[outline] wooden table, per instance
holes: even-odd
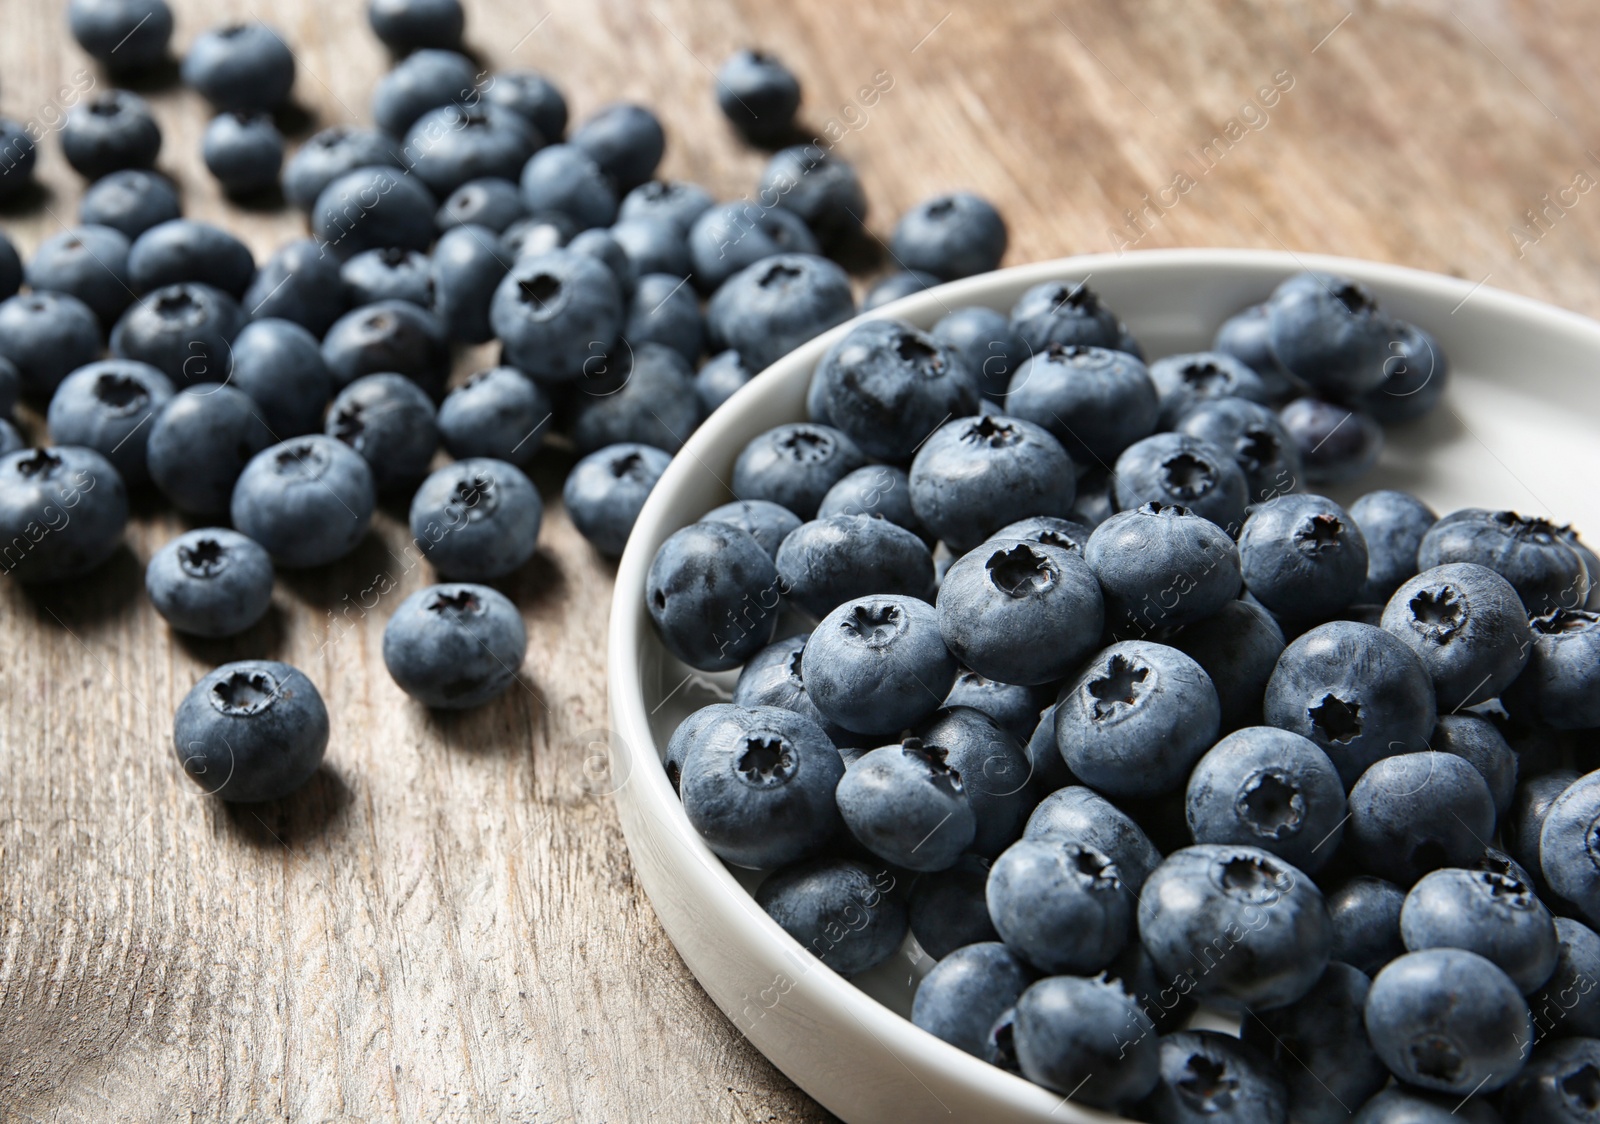
[[[269,620],[234,642],[196,643],[172,635],[142,595],[142,564],[184,524],[147,501],[116,558],[91,580],[48,591],[0,590],[0,1120],[349,1119],[813,1120],[826,1115],[745,1044],[684,970],[637,886],[591,745],[606,722],[602,643],[613,569],[589,550],[554,503],[570,456],[542,453],[536,481],[552,503],[538,556],[506,587],[524,611],[531,642],[522,685],[482,711],[440,719],[406,699],[382,669],[378,640],[389,606],[431,578],[396,561],[403,532],[392,511],[356,555],[320,573],[282,576]],[[1286,5],[1205,0],[952,6],[945,0],[767,5],[726,0],[535,4],[471,2],[468,40],[491,64],[544,68],[566,89],[578,118],[619,97],[657,106],[671,136],[663,171],[733,197],[752,188],[763,157],[736,144],[713,106],[709,69],[738,45],[771,45],[804,77],[806,118],[861,169],[880,234],[916,198],[961,185],[995,199],[1012,226],[1011,263],[1121,247],[1229,245],[1344,253],[1450,272],[1600,315],[1598,147],[1600,8],[1579,3]],[[304,667],[328,699],[334,730],[325,769],[301,795],[274,806],[230,808],[195,793],[169,749],[173,707],[209,666],[243,656],[271,656]],[[387,62],[354,0],[182,0],[175,43],[185,45],[210,22],[256,15],[278,25],[299,56],[296,96],[310,128],[365,118],[370,87]],[[0,109],[15,118],[57,119],[58,91],[91,64],[66,34],[58,0],[0,0]],[[167,138],[160,165],[180,180],[188,213],[239,229],[260,256],[304,228],[297,213],[226,206],[197,158],[206,111],[197,97],[171,87],[150,93]],[[48,198],[0,221],[25,251],[74,220],[81,186],[50,137],[38,163]],[[893,83],[868,109],[859,91]],[[372,605],[384,574],[397,588]]]

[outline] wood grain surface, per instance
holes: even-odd
[[[319,573],[282,575],[269,619],[235,642],[195,643],[173,636],[142,596],[142,564],[184,524],[151,501],[139,506],[124,549],[93,579],[38,592],[0,584],[0,1119],[67,1121],[454,1119],[736,1121],[824,1119],[826,1115],[753,1051],[705,997],[666,941],[635,881],[592,745],[606,723],[602,644],[613,572],[575,533],[556,502],[569,455],[541,453],[535,480],[552,504],[538,556],[504,587],[523,609],[531,642],[520,686],[482,711],[440,719],[405,698],[382,669],[378,638],[390,607],[432,577],[401,558],[402,525],[390,511],[355,555]],[[1599,7],[1570,0],[1151,1],[1075,4],[712,0],[469,1],[468,41],[488,65],[543,68],[567,90],[576,118],[620,97],[655,105],[670,133],[663,174],[700,181],[728,198],[752,190],[764,156],[736,143],[714,107],[710,69],[735,46],[765,44],[803,76],[806,123],[861,169],[880,236],[903,207],[936,190],[965,186],[995,199],[1011,223],[1010,264],[1084,251],[1213,244],[1335,252],[1441,270],[1600,315],[1600,134]],[[272,806],[229,808],[196,793],[170,752],[175,703],[211,665],[242,656],[271,656],[303,667],[328,700],[333,732],[325,768],[299,796]],[[278,26],[298,55],[296,141],[325,124],[366,120],[370,86],[388,63],[356,0],[180,0],[175,47],[221,20],[260,17]],[[0,112],[50,125],[75,82],[108,83],[66,34],[60,0],[0,0]],[[170,85],[147,90],[166,135],[160,165],[180,182],[188,213],[239,230],[260,256],[305,228],[292,210],[227,205],[197,158],[206,111],[198,97]],[[40,147],[44,197],[0,217],[25,252],[75,219],[81,187],[51,135]]]

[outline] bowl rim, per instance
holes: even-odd
[[[1053,1092],[1000,1070],[929,1034],[823,964],[764,913],[694,831],[666,777],[646,709],[638,659],[642,636],[650,627],[642,593],[656,545],[679,526],[663,527],[672,494],[694,473],[705,472],[703,457],[726,441],[729,431],[742,428],[765,394],[803,369],[810,371],[832,345],[864,320],[895,318],[929,323],[944,311],[970,304],[992,305],[996,287],[1014,290],[1067,278],[1088,279],[1100,268],[1115,263],[1119,271],[1211,267],[1291,274],[1306,270],[1340,273],[1460,308],[1470,300],[1498,306],[1502,312],[1557,331],[1588,334],[1600,350],[1600,324],[1585,316],[1478,282],[1398,265],[1337,256],[1266,250],[1185,248],[1071,256],[1002,269],[915,293],[857,316],[798,347],[756,375],[692,434],[654,487],[640,513],[617,568],[608,631],[606,665],[612,730],[613,775],[627,778],[613,793],[621,806],[637,800],[684,850],[683,860],[706,869],[705,890],[713,899],[717,923],[735,927],[734,942],[768,941],[788,960],[814,965],[793,982],[811,1004],[841,1022],[853,1021],[881,1043],[886,1038],[924,1065],[942,1070],[957,1084],[1003,1108],[1044,1118],[1088,1123],[1123,1119],[1068,1102]],[[623,815],[625,835],[636,862],[640,852]]]

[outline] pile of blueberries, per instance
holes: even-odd
[[[244,243],[220,227],[183,218],[176,186],[153,168],[163,137],[147,102],[123,88],[87,95],[59,124],[63,154],[89,182],[76,226],[46,240],[26,264],[0,234],[0,568],[24,583],[72,580],[102,565],[121,543],[132,489],[151,488],[199,527],[172,540],[148,562],[147,593],[173,629],[204,637],[231,637],[259,622],[271,604],[275,568],[323,567],[349,554],[364,537],[379,499],[409,503],[408,567],[424,558],[443,579],[400,603],[385,627],[382,655],[397,684],[430,707],[474,707],[509,689],[524,659],[527,639],[517,606],[487,583],[518,570],[535,553],[544,504],[525,470],[549,433],[581,455],[563,490],[572,521],[603,555],[619,555],[648,490],[700,419],[781,353],[857,312],[847,274],[824,253],[860,236],[867,207],[855,170],[821,141],[796,144],[800,83],[778,60],[754,50],[735,53],[717,76],[717,96],[731,123],[749,142],[775,149],[756,199],[719,204],[699,185],[653,179],[666,139],[656,115],[639,105],[614,104],[568,131],[563,92],[536,71],[486,72],[461,51],[465,17],[458,0],[370,0],[369,24],[398,60],[372,94],[373,127],[337,126],[314,134],[287,160],[278,125],[295,80],[295,57],[279,32],[257,21],[208,31],[190,45],[178,73],[216,109],[201,155],[228,194],[272,206],[274,191],[307,213],[312,236],[286,244],[259,266]],[[246,661],[222,665],[198,683],[175,715],[175,753],[197,784],[229,801],[268,800],[292,793],[318,769],[328,740],[328,714],[312,681],[282,662]],[[934,198],[906,216],[893,236],[893,254],[916,273],[893,274],[870,301],[998,265],[1006,233],[993,207],[969,195]],[[71,0],[71,32],[112,77],[150,76],[166,64],[173,20],[164,0]],[[0,118],[0,197],[27,204],[40,129]],[[453,351],[498,340],[499,363],[449,387]],[[46,415],[51,444],[30,449],[9,416],[23,398]]]
[[[730,699],[694,711],[672,734],[663,764],[690,823],[726,864],[766,872],[754,897],[785,930],[836,972],[856,976],[901,954],[923,968],[911,1021],[949,1043],[1080,1102],[1158,1122],[1441,1124],[1458,1119],[1532,1124],[1600,1120],[1600,769],[1600,561],[1570,528],[1506,511],[1467,509],[1441,517],[1406,492],[1370,491],[1346,508],[1302,486],[1351,478],[1372,462],[1384,422],[1415,419],[1441,400],[1447,363],[1426,331],[1392,319],[1357,282],[1308,272],[1220,326],[1211,351],[1144,362],[1126,327],[1084,283],[1031,288],[1009,313],[957,308],[927,332],[895,319],[864,320],[825,352],[809,382],[808,420],[759,435],[736,458],[730,502],[666,539],[651,563],[644,597],[667,650],[704,672],[741,668]]]

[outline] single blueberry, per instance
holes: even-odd
[[[66,8],[71,34],[83,49],[114,73],[131,73],[149,68],[165,60],[173,28],[173,14],[165,0],[70,0]]]
[[[1546,773],[1528,776],[1519,783],[1502,825],[1502,838],[1509,856],[1531,875],[1541,894],[1554,901],[1544,880],[1540,851],[1542,830],[1551,808],[1566,789],[1578,780],[1579,774],[1572,769],[1558,768]]]
[[[1207,441],[1232,453],[1235,461],[1245,475],[1251,502],[1261,503],[1295,490],[1302,484],[1304,471],[1298,448],[1273,410],[1257,402],[1235,396],[1198,401],[1187,409],[1175,428],[1181,433]]]
[[[698,301],[693,290],[684,280],[665,273],[647,273],[639,278],[630,299],[627,317],[622,329],[622,336],[632,346],[656,344],[671,348],[692,365],[699,359],[704,338],[704,327]],[[696,398],[700,399],[698,375],[696,381]],[[715,406],[701,409],[707,415]]]
[[[924,601],[904,596],[876,595],[841,604],[819,624],[805,650],[803,668],[807,691],[820,712],[830,721],[862,734],[891,734],[922,721],[937,710],[955,678],[958,667],[940,637],[936,610]]]
[[[399,374],[383,373],[362,376],[349,384],[332,400],[323,431],[359,452],[372,470],[374,484],[380,493],[414,486],[426,473],[439,441],[434,404],[416,383]]]
[[[1261,377],[1269,395],[1269,401],[1278,402],[1303,392],[1304,386],[1279,361],[1271,346],[1269,307],[1265,303],[1248,307],[1228,319],[1217,329],[1211,350],[1231,356],[1247,364]]]
[[[1396,321],[1388,343],[1390,352],[1383,365],[1384,379],[1378,386],[1362,395],[1360,402],[1367,412],[1383,425],[1393,425],[1420,419],[1436,408],[1448,386],[1450,373],[1448,361],[1435,338],[1428,332],[1412,324]]]
[[[660,344],[642,343],[606,360],[601,370],[587,369],[572,400],[570,435],[580,454],[618,443],[635,441],[676,453],[700,422],[699,403],[694,393],[692,369],[679,353]]]
[[[311,223],[313,235],[329,252],[342,259],[369,249],[398,248],[425,251],[434,239],[434,214],[437,204],[426,186],[399,168],[375,164],[342,173],[328,183],[317,196],[312,206]]]
[[[838,515],[805,523],[785,537],[774,558],[784,595],[791,604],[820,619],[842,603],[874,594],[898,594],[930,601],[934,593],[934,565],[927,547],[916,535],[881,518],[864,515]]]
[[[457,461],[431,473],[413,495],[408,518],[412,537],[438,572],[458,580],[485,581],[506,576],[522,566],[535,552],[544,509],[541,499],[530,480],[518,467],[502,461],[481,457]]]
[[[592,228],[579,233],[566,244],[566,248],[572,252],[592,257],[604,264],[612,274],[625,300],[631,297],[638,280],[638,272],[632,260],[613,236],[610,229]]]
[[[285,798],[303,785],[320,768],[329,735],[328,713],[317,689],[303,673],[287,664],[260,659],[223,664],[201,679],[178,705],[174,720],[174,750],[185,773],[205,792],[230,802],[251,803]]]
[[[789,935],[830,968],[844,976],[858,975],[888,959],[899,948],[908,927],[904,902],[890,894],[895,878],[880,866],[868,866],[850,859],[820,858],[789,866],[772,874],[756,889],[755,900]]]
[[[917,449],[910,471],[910,490],[913,509],[924,526],[958,553],[973,549],[1001,527],[1023,518],[1038,516],[1064,517],[1070,512],[1075,494],[1075,475],[1072,460],[1047,430],[1027,420],[983,414],[943,424]]]
[[[117,357],[145,362],[164,372],[177,386],[221,382],[231,368],[232,344],[246,321],[243,311],[230,295],[201,282],[178,282],[153,291],[127,310],[110,333],[110,351]]]
[[[450,354],[445,326],[433,313],[409,302],[389,300],[355,309],[336,320],[322,340],[322,355],[337,390],[366,374],[390,372],[408,376],[435,399],[441,394],[450,370]]]
[[[315,336],[299,324],[286,319],[264,318],[247,323],[233,340],[228,384],[248,394],[255,402],[261,419],[277,440],[317,431],[321,426],[323,411],[331,395],[331,379]]]
[[[497,287],[490,305],[490,320],[496,335],[502,340],[504,361],[537,379],[553,382],[573,381],[605,362],[605,357],[617,339],[623,323],[624,307],[621,290],[611,272],[598,259],[561,249],[519,259]]]
[[[434,248],[428,285],[433,297],[433,309],[442,321],[452,341],[470,344],[484,343],[494,337],[489,312],[494,293],[509,267],[492,232],[488,227],[461,225],[445,231]]]
[[[1240,589],[1240,552],[1227,533],[1214,523],[1179,506],[1152,502],[1115,514],[1093,530],[1082,557],[1099,582],[1106,601],[1106,619],[1114,634],[1142,638],[1159,629],[1179,627],[1209,618],[1238,596]]]
[[[1312,874],[1331,861],[1339,846],[1346,813],[1345,789],[1333,764],[1315,744],[1300,735],[1270,727],[1257,726],[1238,730],[1219,741],[1199,760],[1189,778],[1186,796],[1186,821],[1196,843],[1251,845],[1270,852]]]
[[[345,311],[338,259],[313,239],[301,239],[285,244],[263,263],[241,301],[242,308],[251,319],[273,318],[295,322],[319,339]]]
[[[1397,326],[1380,308],[1367,288],[1346,278],[1328,278],[1326,284],[1304,284],[1274,296],[1267,311],[1272,350],[1287,369],[1318,392],[1333,397],[1350,397],[1378,388],[1386,378],[1390,352],[1389,341],[1397,338]]]
[[[1551,915],[1537,897],[1532,886],[1512,876],[1483,871],[1447,868],[1431,871],[1414,885],[1405,899],[1400,921],[1402,938],[1409,952],[1439,947],[1468,949],[1501,967],[1525,995],[1545,985],[1555,968],[1559,944]]]
[[[744,49],[733,52],[719,67],[715,75],[717,103],[724,116],[744,138],[755,144],[768,144],[780,140],[793,130],[796,112],[801,100],[801,86],[793,72],[772,53],[758,49]]]
[[[848,276],[840,267],[823,258],[804,254],[781,254],[763,260],[734,275],[719,288],[707,306],[706,321],[713,338],[722,345],[737,350],[746,363],[759,371],[804,343],[856,314]]]
[[[388,248],[379,250],[367,250],[348,258],[340,267],[340,278],[344,291],[344,303],[351,307],[358,307],[384,300],[404,300],[428,309],[434,304],[430,257],[415,250]]]
[[[1504,816],[1512,802],[1518,777],[1518,760],[1516,754],[1496,727],[1486,719],[1470,714],[1448,713],[1439,716],[1430,746],[1435,750],[1454,754],[1468,761],[1483,777],[1491,793],[1497,817]]]
[[[1424,570],[1450,563],[1474,563],[1496,571],[1515,588],[1530,615],[1544,613],[1560,608],[1582,608],[1588,595],[1588,580],[1584,562],[1562,529],[1542,518],[1521,516],[1514,512],[1464,509],[1441,518],[1424,535],[1418,550],[1417,569]]]
[[[1400,585],[1382,612],[1382,627],[1412,650],[1431,674],[1439,708],[1452,711],[1495,698],[1515,681],[1529,661],[1534,637],[1521,602],[1513,586],[1493,570],[1470,562],[1457,562],[1429,568]]]
[[[79,220],[82,224],[107,226],[117,230],[131,241],[152,227],[180,217],[181,210],[176,191],[169,180],[158,172],[141,169],[130,169],[111,173],[89,185],[79,205]]]
[[[540,150],[527,160],[520,173],[520,188],[523,204],[529,213],[557,212],[566,216],[580,229],[608,226],[616,217],[618,204],[613,185],[597,161],[587,152],[573,144],[554,144]]]
[[[429,47],[418,50],[401,61],[378,81],[373,90],[371,105],[373,119],[384,132],[396,138],[405,136],[412,125],[429,110],[450,104],[475,105],[479,97],[479,76],[473,61],[457,51]]]
[[[739,665],[770,642],[780,602],[780,583],[770,555],[746,532],[727,523],[705,522],[682,528],[662,544],[653,559],[647,581],[647,605],[665,645],[676,657],[701,670],[722,670]]]
[[[1031,356],[1041,355],[1057,346],[1069,351],[1076,348],[1100,348],[1120,350],[1122,327],[1116,316],[1086,282],[1042,282],[1026,290],[1011,309],[1011,326]],[[1142,358],[1137,366],[1144,370]]]
[[[853,166],[833,151],[827,151],[814,143],[783,148],[774,155],[764,169],[759,186],[760,198],[766,203],[779,203],[799,216],[820,238],[830,241],[859,230],[868,214],[868,201]],[[934,286],[940,282],[930,274],[918,274]]]
[[[768,555],[775,560],[781,542],[794,530],[801,526],[802,520],[788,509],[775,502],[757,499],[735,501],[712,510],[702,517],[702,522],[717,522],[729,524],[751,535]]]
[[[515,178],[500,178],[488,177],[470,180],[455,188],[440,206],[435,216],[436,227],[442,232],[463,225],[474,225],[490,229],[497,237],[513,223],[527,215]]]
[[[48,292],[32,292],[13,296],[0,303],[0,356],[12,364],[20,376],[25,392],[41,400],[47,399],[68,373],[99,358],[102,340],[99,323],[93,311],[79,299],[67,294]]]
[[[481,89],[482,98],[489,103],[514,111],[527,120],[542,137],[551,142],[558,142],[564,135],[568,117],[568,108],[564,95],[546,76],[526,68],[496,72],[488,84]]]
[[[195,39],[182,61],[181,72],[184,84],[200,92],[218,111],[272,111],[287,101],[295,76],[295,57],[278,32],[262,22],[226,25],[204,33]]]
[[[622,199],[617,217],[620,224],[642,219],[660,219],[672,225],[682,236],[686,237],[695,220],[714,205],[714,198],[704,188],[690,182],[652,180],[632,189]]]
[[[98,94],[72,108],[60,126],[62,152],[69,164],[86,179],[95,180],[113,172],[129,169],[146,169],[153,165],[161,147],[162,134],[147,102],[131,92],[113,89]]]
[[[1287,1124],[1289,1095],[1282,1073],[1261,1051],[1233,1036],[1210,1030],[1193,1030],[1167,1034],[1159,1040],[1161,1079],[1140,1108],[1161,1124]]]
[[[231,195],[243,195],[267,190],[278,183],[284,155],[284,139],[268,113],[221,113],[208,124],[202,138],[202,156],[207,168],[217,179],[225,192]]]
[[[620,443],[599,450],[581,459],[568,475],[563,490],[563,502],[574,525],[595,548],[608,557],[619,557],[646,499],[671,459],[670,454],[647,445]]]
[[[146,456],[151,479],[173,505],[187,514],[209,517],[227,513],[239,477],[252,458],[274,442],[274,436],[261,419],[255,403],[244,391],[218,383],[200,383],[187,387],[172,398],[155,418],[149,434]]]
[[[1012,328],[1009,318],[1004,314],[982,306],[968,306],[955,309],[939,320],[930,331],[934,336],[951,346],[960,356],[977,379],[982,397],[999,402],[1005,401],[1013,372],[1032,354]]]
[[[852,835],[874,855],[893,865],[916,871],[935,871],[950,868],[972,843],[976,832],[976,814],[966,795],[963,779],[947,762],[943,750],[924,746],[920,739],[911,736],[901,744],[881,747],[862,756],[838,782],[837,800],[839,813]]]
[[[403,167],[395,139],[379,130],[338,124],[315,133],[290,157],[283,169],[282,188],[285,199],[305,211],[311,211],[324,190],[338,178],[361,169],[377,166]]]
[[[922,874],[914,881],[908,903],[911,932],[923,950],[936,959],[960,958],[965,947],[983,942],[997,942],[999,938],[990,920],[985,894],[990,863],[976,855],[965,855],[947,870]],[[992,1023],[992,1018],[985,1018],[981,1027],[971,1026],[975,1042]]]
[[[990,718],[1020,744],[1025,745],[1034,732],[1040,720],[1040,690],[1033,687],[990,679],[970,670],[963,670],[957,676],[954,684],[944,700],[944,708],[965,707],[978,710]]]
[[[130,242],[121,232],[109,227],[86,225],[64,231],[42,242],[27,265],[26,280],[32,290],[65,293],[78,298],[94,312],[103,328],[109,328],[135,298],[129,285],[128,264]]]
[[[742,358],[737,351],[730,349],[716,354],[701,367],[695,376],[696,397],[700,400],[703,415],[708,416],[753,378],[753,373],[745,365]]]
[[[1306,482],[1312,485],[1347,483],[1363,475],[1375,465],[1384,443],[1383,430],[1373,418],[1363,411],[1308,397],[1292,400],[1279,410],[1279,419],[1297,448],[1304,468]]]
[[[1176,428],[1189,412],[1201,404],[1225,398],[1265,403],[1269,396],[1264,382],[1250,367],[1231,356],[1215,352],[1198,352],[1172,355],[1153,362],[1148,368],[1150,376],[1157,389],[1161,410],[1158,424],[1163,428]]]
[[[1228,452],[1204,440],[1177,433],[1159,433],[1130,444],[1117,458],[1113,474],[1116,504],[1124,510],[1152,502],[1183,507],[1209,520],[1234,535],[1244,523],[1250,490],[1242,471]]]
[[[1019,838],[1035,800],[1027,754],[1019,742],[986,713],[967,706],[943,707],[911,730],[927,754],[936,756],[962,779],[965,796],[976,818],[976,832],[970,849],[977,855],[991,859]]]
[[[371,471],[360,455],[334,438],[313,434],[287,440],[263,450],[250,460],[235,485],[230,508],[233,525],[266,548],[278,565],[293,568],[319,567],[349,554],[366,533],[376,501]]]
[[[735,461],[732,479],[732,493],[742,500],[771,500],[803,519],[812,519],[826,494],[842,477],[864,466],[866,458],[853,439],[826,425],[801,423],[779,426],[751,440]]]
[[[1536,1031],[1541,1038],[1600,1037],[1600,940],[1600,936],[1586,925],[1567,917],[1556,917],[1553,922],[1558,942],[1556,964],[1547,982],[1528,999]]]
[[[1328,891],[1326,900],[1333,929],[1332,959],[1349,964],[1370,975],[1406,951],[1400,932],[1399,921],[1406,894],[1399,886],[1377,877],[1358,874]]]
[[[952,280],[997,269],[1006,249],[1008,240],[1006,225],[993,204],[966,191],[932,197],[918,204],[900,217],[889,242],[891,253],[903,268],[924,271],[945,280]]]
[[[535,382],[513,367],[501,366],[478,371],[448,393],[438,409],[437,423],[444,446],[455,458],[491,457],[524,467],[542,444],[553,410],[548,396]]]
[[[482,585],[448,584],[429,586],[406,597],[385,626],[381,651],[389,673],[402,689],[427,707],[461,710],[481,705],[506,692],[515,681],[526,651],[526,632],[516,606],[500,592]]]
[[[1384,604],[1398,587],[1417,573],[1417,556],[1422,539],[1438,517],[1429,507],[1410,493],[1394,490],[1379,490],[1364,494],[1348,507],[1348,513],[1360,529],[1368,547],[1368,568],[1366,582],[1356,599],[1361,604]]]
[[[1539,866],[1551,890],[1570,903],[1589,925],[1600,924],[1600,772],[1592,772],[1576,780],[1549,805],[1540,833]]]
[[[601,109],[574,129],[569,141],[573,146],[587,153],[618,188],[625,192],[651,179],[665,149],[665,135],[657,116],[647,107],[630,103],[617,103]]]
[[[1015,1002],[1035,978],[1035,973],[992,936],[951,949],[918,985],[910,1014],[913,1024],[972,1055],[982,1057],[990,1028],[996,1019]],[[917,932],[917,897],[914,889],[911,908],[913,934]],[[923,878],[941,878],[949,875],[931,875]]]
[[[151,431],[146,427],[173,396],[173,386],[164,374],[145,363],[114,359],[95,362],[78,369],[60,383],[50,401],[47,418],[52,440],[57,444],[89,447],[107,458],[129,486],[147,480],[146,447]]]
[[[1133,893],[1138,894],[1151,871],[1162,861],[1162,856],[1142,829],[1128,816],[1105,798],[1083,785],[1074,784],[1054,792],[1041,801],[1026,823],[1023,837],[1027,839],[1057,839],[1078,843],[1104,854],[1116,864],[1123,880]]]
[[[1433,869],[1468,866],[1482,856],[1494,829],[1494,805],[1482,776],[1466,761],[1449,753],[1404,753],[1383,758],[1364,772],[1350,791],[1345,840],[1348,853],[1370,871],[1382,873],[1408,885]]]
[[[870,465],[855,470],[842,478],[829,489],[818,508],[817,517],[824,519],[837,515],[877,515],[921,537],[926,543],[932,541],[912,507],[907,473],[903,469],[882,465]]]
[[[1304,494],[1280,495],[1251,508],[1238,538],[1244,585],[1261,604],[1280,618],[1300,622],[1319,621],[1334,616],[1355,600],[1367,577],[1369,558],[1367,545],[1360,528],[1345,510],[1326,497]]]
[[[1099,979],[1058,976],[1038,981],[1025,990],[1016,1003],[1012,1037],[1017,1061],[1027,1079],[1068,1096],[1073,1101],[1096,1108],[1115,1109],[1141,1099],[1157,1085],[1160,1073],[1159,1051],[1155,1037],[1137,1034],[1141,1013],[1121,986]]]
[[[183,282],[197,282],[212,286],[237,301],[249,287],[257,271],[249,247],[231,234],[211,224],[185,219],[175,219],[150,228],[132,243],[128,259],[129,280],[135,290],[144,293]]]
[[[210,638],[234,636],[258,622],[270,608],[273,583],[273,569],[269,555],[259,544],[237,532],[222,528],[202,528],[185,533],[170,541],[152,556],[145,573],[145,587],[156,609],[173,628],[181,632]]]
[[[688,243],[695,285],[704,292],[712,292],[731,276],[766,258],[785,253],[817,254],[821,251],[814,235],[799,216],[779,205],[763,205],[747,201],[734,201],[710,207],[696,218],[688,233]]]
[[[1135,897],[1125,887],[1116,865],[1105,855],[1080,844],[1056,840],[1022,840],[1012,845],[995,860],[987,886],[987,900],[994,925],[1008,947],[1044,973],[1088,975],[1103,970],[1124,947],[1133,929]]]
[[[1167,638],[1167,642],[1199,663],[1214,683],[1221,709],[1221,730],[1228,731],[1263,722],[1262,704],[1268,682],[1285,647],[1284,635],[1270,614],[1258,605],[1242,600],[1227,601],[1214,615],[1188,625]]]
[[[400,54],[422,48],[454,49],[459,47],[465,22],[465,14],[459,0],[369,0],[366,15],[374,34],[395,53]]]
[[[62,580],[84,575],[108,559],[121,543],[128,513],[126,488],[118,472],[105,457],[91,449],[74,446],[16,450],[0,458],[0,569],[24,583]]]
[[[609,228],[609,234],[619,247],[634,273],[639,276],[654,273],[670,275],[677,283],[689,278],[692,268],[686,233],[666,218],[642,217],[629,220],[620,220]]]
[[[494,105],[453,103],[439,105],[421,114],[407,130],[401,156],[406,166],[437,198],[444,199],[463,184],[487,177],[509,179],[517,177],[530,157],[543,145],[543,139],[521,115]]]
[[[1600,615],[1589,611],[1560,609],[1531,619],[1533,640],[1526,669],[1517,679],[1508,696],[1538,718],[1543,724],[1559,729],[1589,729],[1600,725]]]

